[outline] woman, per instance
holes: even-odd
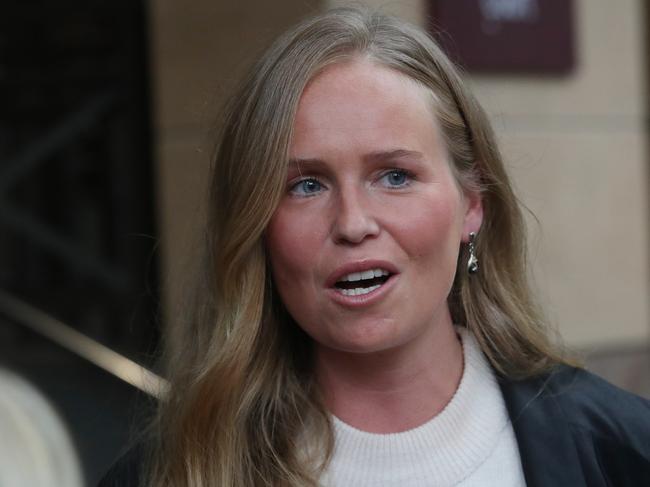
[[[338,9],[302,23],[277,41],[256,65],[228,109],[214,161],[203,282],[185,335],[170,363],[171,392],[163,404],[143,461],[135,453],[109,476],[104,485],[226,486],[391,485],[637,485],[649,477],[649,404],[566,364],[561,352],[553,346],[527,286],[524,226],[486,116],[447,58],[425,33],[396,19],[353,9]]]

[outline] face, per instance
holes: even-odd
[[[296,116],[287,174],[286,191],[267,229],[266,241],[276,287],[286,307],[296,322],[321,347],[348,352],[366,353],[387,350],[420,340],[438,327],[451,325],[446,299],[453,283],[460,244],[482,223],[480,197],[462,191],[453,177],[448,156],[434,115],[435,103],[427,90],[399,73],[364,59],[329,66],[309,83],[301,98]]]

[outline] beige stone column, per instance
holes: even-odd
[[[541,221],[538,229],[531,217],[531,249],[539,290],[549,314],[569,344],[585,349],[647,344],[650,337],[649,270],[648,160],[646,150],[645,110],[646,66],[642,0],[577,0],[576,4],[577,64],[575,72],[564,78],[510,77],[475,77],[472,81],[478,96],[491,115],[502,142],[505,155],[524,202]]]

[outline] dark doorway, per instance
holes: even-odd
[[[134,356],[157,341],[152,319],[157,307],[153,177],[146,47],[145,14],[142,2],[128,0],[56,1],[4,1],[0,21],[0,237],[0,286],[36,305],[91,336]]]
[[[154,202],[155,175],[153,168],[147,56],[146,3],[138,0],[77,0],[41,1],[8,0],[3,2],[0,17],[0,290],[15,296],[55,317],[96,340],[141,363],[148,364],[158,341],[158,272]],[[0,365],[25,377],[45,393],[66,420],[82,458],[87,479],[91,485],[127,438],[135,390],[6,316],[0,311]]]

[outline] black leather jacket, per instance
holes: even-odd
[[[517,381],[502,380],[500,383],[518,443],[524,473],[528,487],[547,486],[586,486],[590,487],[613,486],[650,486],[650,401],[626,392],[583,370],[562,366],[549,376]]]

